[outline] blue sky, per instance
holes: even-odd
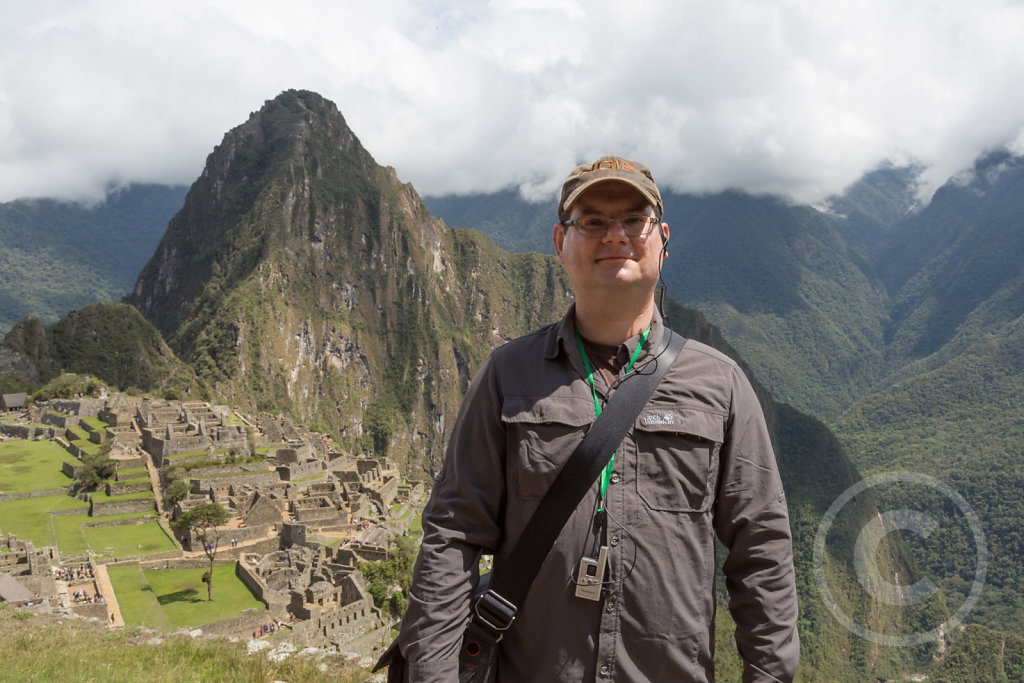
[[[525,0],[510,2],[347,1],[141,2],[134,0],[16,0],[0,9],[0,202],[33,195],[96,200],[108,186],[130,182],[192,183],[223,134],[288,87],[315,90],[334,102],[369,152],[424,194],[487,192],[518,185],[529,199],[550,199],[572,165],[609,152],[647,162],[662,186],[692,192],[738,188],[816,203],[885,160],[923,164],[923,196],[970,165],[980,153],[1005,146],[1024,154],[1024,4],[1018,0],[615,1]]]

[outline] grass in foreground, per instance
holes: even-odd
[[[0,657],[5,662],[0,671],[0,681],[58,681],[74,683],[87,681],[157,683],[180,682],[191,683],[266,682],[278,680],[290,683],[310,683],[328,680],[343,683],[355,683],[366,680],[368,672],[335,657],[316,659],[292,656],[279,663],[272,662],[261,654],[248,655],[244,642],[160,636],[164,641],[158,644],[146,644],[157,635],[130,628],[114,631],[80,620],[63,620],[55,617],[31,615],[0,604]]]

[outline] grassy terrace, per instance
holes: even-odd
[[[118,469],[117,473],[120,478],[118,481],[122,481],[139,478],[139,479],[148,478],[148,469],[145,467],[137,467],[133,468]]]
[[[150,479],[149,479],[148,475],[142,475],[129,478],[118,479],[115,481],[112,480],[111,483],[115,485],[125,485],[141,483],[149,483]]]
[[[130,626],[145,626],[159,628],[193,627],[241,615],[245,610],[267,611],[266,606],[254,596],[248,588],[237,576],[234,563],[215,565],[213,579],[213,601],[208,601],[206,587],[201,581],[205,568],[185,569],[141,570],[138,565],[110,566],[108,570],[125,623]]]
[[[89,503],[63,494],[55,494],[0,502],[0,533],[14,533],[20,538],[30,540],[37,546],[56,546],[64,557],[76,557],[91,552],[98,554],[131,555],[162,552],[175,549],[177,545],[166,534],[151,515],[135,514],[105,516],[100,519],[88,516]],[[64,461],[77,464],[77,460],[54,442],[11,440],[0,443],[0,491],[7,493],[23,493],[68,487],[73,482],[60,470]],[[93,494],[98,503],[113,500],[146,499],[155,500],[152,491],[109,498],[101,491]],[[98,521],[135,520],[134,524],[114,526],[97,526]],[[141,482],[149,479],[140,477]]]
[[[90,495],[94,503],[103,503],[115,501],[121,501],[145,499],[153,499],[155,502],[155,496],[152,490],[137,493],[109,496],[108,497],[104,491],[101,490],[91,493]]]
[[[31,540],[37,547],[58,545],[51,520],[51,512],[78,510],[85,514],[88,510],[88,503],[73,498],[67,495],[60,494],[56,495],[0,502],[0,534],[14,533],[21,539]]]
[[[190,470],[189,476],[193,478],[199,478],[211,480],[218,479],[226,479],[234,477],[248,476],[256,474],[265,474],[272,471],[268,469],[269,470],[246,471],[232,472],[207,475],[203,475],[201,471]]]
[[[89,552],[102,556],[119,557],[165,552],[178,549],[177,544],[169,538],[152,515],[133,513],[95,518],[83,513],[78,515],[52,516],[58,547],[63,555],[70,557],[83,555]],[[135,520],[134,524],[103,526],[95,524],[100,519],[105,522],[115,520]]]
[[[77,460],[66,451],[55,443],[50,441],[28,441],[19,439],[0,442],[0,493],[19,493],[60,488],[69,486],[72,480],[61,472],[61,466],[65,461],[77,464]]]
[[[192,459],[198,459],[207,457],[206,451],[194,451],[184,453],[165,456],[164,461],[170,463],[185,461]]]
[[[86,424],[95,431],[103,433],[109,424],[101,420],[97,417],[88,417],[86,418],[82,418],[80,421]]]

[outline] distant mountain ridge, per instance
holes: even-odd
[[[21,200],[0,204],[0,337],[23,317],[31,315],[51,324],[72,309],[99,301],[117,300],[129,293],[138,273],[166,229],[168,220],[181,207],[187,187],[134,184],[110,192],[104,202],[92,205],[47,199]]]

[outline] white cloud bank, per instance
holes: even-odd
[[[647,162],[663,187],[695,192],[732,188],[783,194],[800,201],[816,201],[841,189],[884,160],[923,163],[927,188],[932,190],[988,149],[1024,146],[1024,4],[1010,0],[885,0],[699,1],[521,0],[510,2],[400,0],[366,3],[331,0],[148,3],[131,0],[41,0],[3,4],[0,16],[0,202],[24,196],[99,198],[107,185],[135,181],[191,184],[222,135],[285,88],[311,89],[334,101],[371,154],[425,194],[486,192],[517,184],[534,197],[549,198],[574,163],[617,152]]]

